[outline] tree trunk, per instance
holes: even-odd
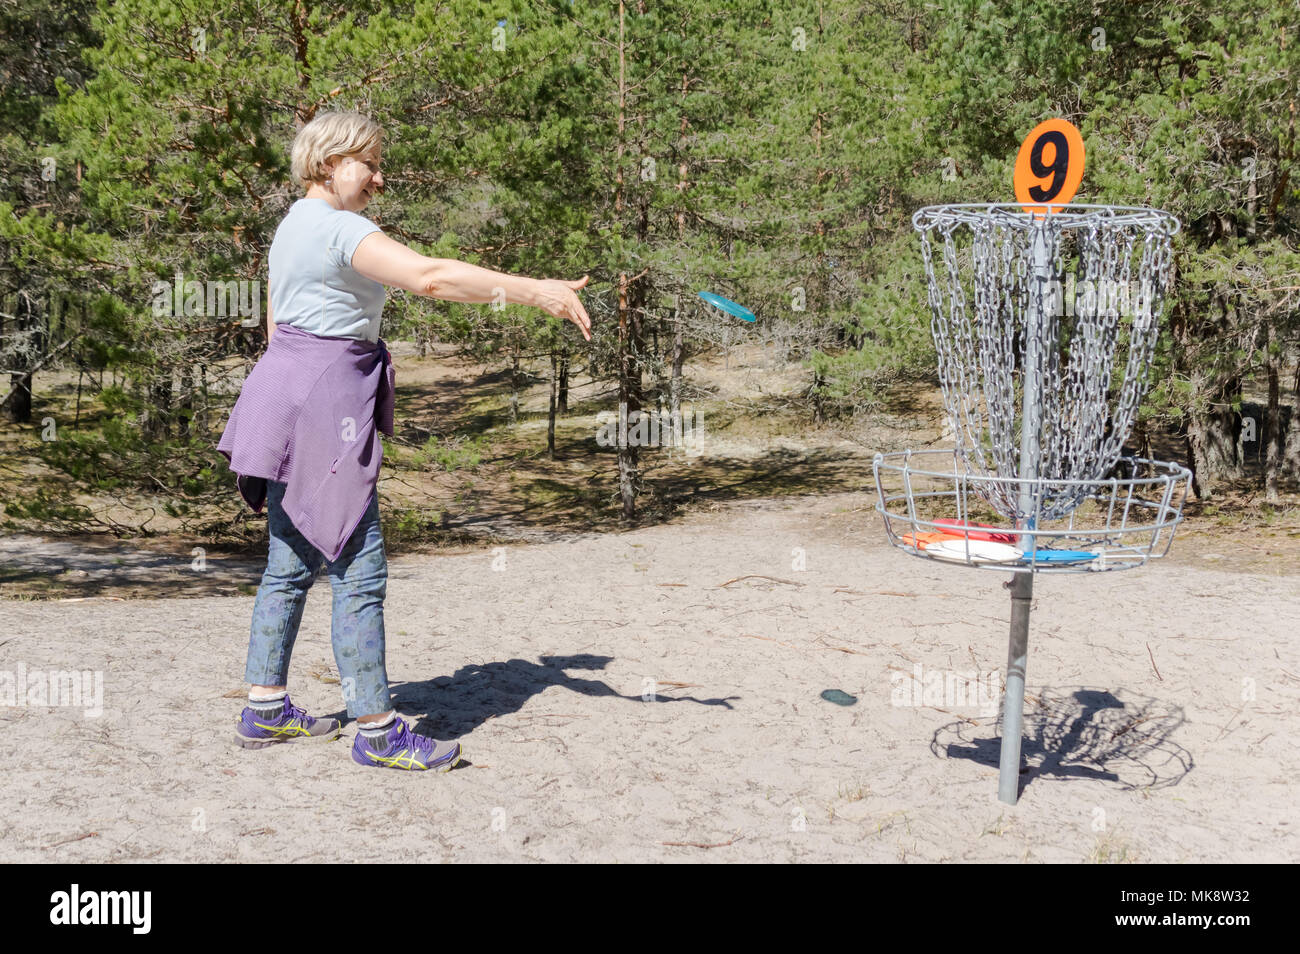
[[[83,379],[85,375],[85,369],[81,367],[79,361],[79,375],[76,396],[76,400],[74,416],[74,429],[77,429],[79,425],[80,405],[81,401],[82,385]]]
[[[195,402],[194,395],[197,385],[197,376],[193,366],[182,367],[179,373],[179,386],[177,392],[178,399],[177,406],[177,432],[179,436],[191,436],[194,432],[193,422]]]
[[[815,370],[810,391],[814,423],[819,425],[825,422],[824,386],[825,382],[821,370]]]
[[[641,349],[641,316],[638,290],[640,283],[629,282],[626,273],[620,275],[619,303],[620,329],[618,477],[623,519],[630,521],[635,518],[636,497],[639,487],[639,442],[634,435],[639,430],[643,396]]]
[[[1151,428],[1147,422],[1139,420],[1133,426],[1133,440],[1135,447],[1135,456],[1147,460],[1152,459],[1152,441]]]
[[[670,361],[671,365],[668,390],[669,408],[669,419],[672,429],[672,445],[675,449],[681,446],[683,437],[683,423],[681,419],[681,401],[682,375],[685,353],[684,336],[681,320],[681,314],[679,306],[674,313],[674,333]],[[685,237],[685,209],[684,194],[688,184],[688,167],[685,156],[689,153],[686,142],[688,126],[685,104],[689,89],[688,66],[684,61],[681,78],[680,97],[680,121],[677,146],[680,159],[677,184],[678,206],[676,221],[679,241]]]
[[[559,379],[559,362],[556,350],[551,350],[551,385],[548,415],[547,444],[548,458],[555,460],[555,427],[558,403]]]
[[[673,422],[679,421],[681,406],[682,376],[685,354],[684,333],[679,323],[674,336],[671,363],[671,373],[669,391],[669,411]]]
[[[201,362],[197,366],[198,381],[197,390],[199,406],[191,422],[192,432],[201,437],[207,437],[210,432],[209,409],[209,395],[206,377],[206,364]]]
[[[641,312],[635,299],[641,276],[630,277],[625,270],[618,275],[618,311],[619,333],[618,360],[619,394],[618,449],[618,480],[623,520],[628,521],[635,519],[635,507],[638,488],[638,445],[629,432],[639,424],[642,393],[641,340]],[[621,219],[626,209],[626,185],[623,172],[624,159],[627,151],[626,136],[629,85],[626,77],[625,1],[620,0],[619,6],[617,140],[615,155],[615,180],[614,215]],[[644,13],[644,3],[638,3],[638,12]],[[644,209],[638,223],[644,223]]]
[[[155,374],[146,380],[143,389],[145,404],[141,422],[142,433],[145,438],[152,441],[160,440],[168,436],[168,418],[171,410],[172,386],[170,375]]]
[[[1205,403],[1194,402],[1187,412],[1187,434],[1189,463],[1193,472],[1193,492],[1201,499],[1212,497],[1223,483],[1241,477],[1241,463],[1238,450],[1242,416],[1230,409],[1242,392],[1240,375],[1226,375],[1205,365],[1204,359],[1196,357],[1213,334],[1226,335],[1231,326],[1228,302],[1216,293],[1210,308],[1194,315],[1185,301],[1176,302],[1171,317],[1171,330],[1179,347],[1175,354],[1175,372],[1186,376],[1192,393]]]
[[[1265,485],[1266,501],[1276,504],[1279,500],[1279,479],[1282,461],[1282,436],[1280,402],[1280,348],[1274,350],[1271,325],[1266,332],[1266,369],[1268,396],[1264,435],[1260,435],[1266,446],[1265,471]]]
[[[688,182],[688,166],[685,160],[687,153],[686,136],[688,125],[685,103],[689,89],[689,74],[688,63],[684,61],[681,77],[680,100],[680,120],[677,147],[679,157],[677,190],[678,196],[676,223],[679,240],[684,238],[685,230],[685,218],[684,195]]]
[[[1298,364],[1293,385],[1293,399],[1290,418],[1286,434],[1285,450],[1282,468],[1283,474],[1292,479],[1300,479],[1300,364]]]
[[[1216,409],[1203,413],[1191,412],[1188,427],[1188,438],[1198,498],[1207,499],[1213,496],[1224,482],[1239,477],[1241,470],[1237,450],[1240,425],[1240,416],[1229,409]]]
[[[12,372],[10,376],[10,393],[4,404],[4,409],[11,423],[29,423],[32,415],[32,390],[33,374],[24,372]],[[10,360],[18,360],[16,356]]]
[[[568,411],[569,373],[569,361],[570,357],[567,348],[561,350],[558,379],[557,410],[560,415],[566,415]]]
[[[12,423],[30,423],[32,415],[32,402],[33,374],[31,370],[39,352],[34,342],[29,343],[24,339],[34,324],[33,308],[30,296],[21,291],[14,299],[11,313],[14,319],[14,337],[17,341],[17,346],[7,362],[12,364],[9,393],[3,404],[4,411]],[[20,301],[22,305],[21,313],[19,307]]]
[[[511,395],[509,405],[509,422],[513,424],[517,423],[520,399],[521,376],[520,371],[520,348],[517,338],[513,346],[511,376]]]

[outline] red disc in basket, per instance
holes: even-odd
[[[1015,544],[1018,539],[1018,535],[1012,532],[998,531],[997,526],[973,523],[954,519],[945,519],[941,518],[933,521],[936,525],[951,529],[944,531],[953,534],[964,539],[968,535],[971,540],[975,540],[1011,544]],[[991,530],[996,532],[987,532]]]
[[[930,544],[954,539],[950,534],[936,532],[921,532],[916,534],[909,533],[902,535],[901,540],[905,544],[916,549],[924,549]]]

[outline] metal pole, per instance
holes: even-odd
[[[1034,531],[1037,495],[1031,481],[1037,480],[1041,448],[1042,380],[1042,329],[1046,322],[1046,309],[1055,303],[1051,292],[1051,266],[1045,217],[1035,227],[1032,238],[1032,266],[1025,324],[1025,360],[1022,370],[1022,411],[1019,477],[1024,481],[1019,486],[1017,528],[1023,531]],[[1004,803],[1015,805],[1018,799],[1029,618],[1033,588],[1033,575],[1031,571],[1014,574],[1010,586],[1012,603],[1003,712],[998,798]],[[1019,539],[1020,548],[1028,555],[1036,548],[1033,533],[1022,533]]]
[[[1026,667],[1027,663],[1028,629],[1033,583],[1032,572],[1015,573],[1010,584],[1012,604],[1005,694],[1002,727],[998,797],[1001,802],[1014,806],[1018,799]]]

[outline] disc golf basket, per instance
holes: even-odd
[[[920,235],[943,400],[954,448],[878,454],[873,458],[878,504],[891,544],[916,557],[1012,573],[1010,638],[1002,721],[998,799],[1012,805],[1018,797],[1029,616],[1034,573],[1089,573],[1138,567],[1167,553],[1187,496],[1191,473],[1180,465],[1123,455],[1123,449],[1145,391],[1162,305],[1169,290],[1175,217],[1159,210],[1098,205],[1059,205],[1032,212],[1016,205],[963,204],[922,208],[912,220]]]

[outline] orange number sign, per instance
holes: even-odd
[[[1082,180],[1085,154],[1082,137],[1077,128],[1064,119],[1049,119],[1036,126],[1022,143],[1015,165],[1013,183],[1016,198],[1026,211],[1040,215],[1068,202],[1073,198]]]

